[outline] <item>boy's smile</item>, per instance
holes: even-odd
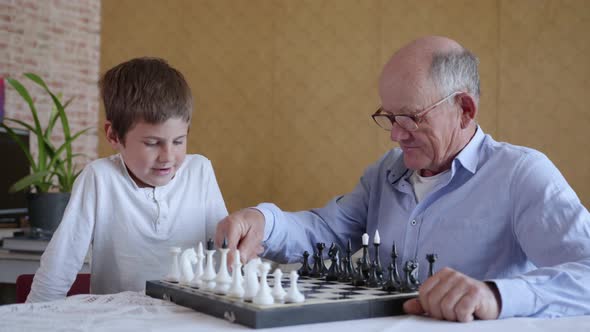
[[[131,176],[139,187],[153,187],[166,185],[174,176],[186,156],[186,142],[189,124],[180,118],[171,118],[160,124],[152,124],[141,121],[135,124],[127,133],[123,141],[117,138],[109,124],[105,124],[107,136],[113,147],[119,151]]]

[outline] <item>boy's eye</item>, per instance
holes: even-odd
[[[181,145],[185,142],[182,140],[178,140],[180,141],[174,141],[173,144],[176,145]]]
[[[147,141],[143,143],[145,144],[145,145],[149,147],[156,146],[159,144],[156,142]]]

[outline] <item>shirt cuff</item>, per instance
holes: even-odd
[[[514,317],[524,317],[529,316],[534,313],[535,303],[535,294],[530,289],[525,281],[521,279],[493,279],[488,281],[495,284],[500,294],[501,302],[501,310],[498,318],[500,319]]]
[[[274,215],[271,209],[272,209],[273,204],[266,203],[262,203],[257,206],[252,208],[257,210],[263,214],[265,221],[263,240],[263,242],[267,242],[270,237],[271,236],[274,229],[275,224],[275,220]]]

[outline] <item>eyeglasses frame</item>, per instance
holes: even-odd
[[[387,131],[391,131],[393,129],[393,125],[396,123],[402,128],[409,131],[415,131],[419,128],[418,126],[423,120],[427,113],[433,110],[438,106],[442,104],[450,98],[459,94],[463,92],[460,91],[455,91],[440,100],[418,112],[414,114],[401,114],[395,115],[391,113],[386,111],[380,106],[375,113],[371,116],[377,125],[381,128]],[[406,128],[396,121],[396,117],[406,117],[412,119],[415,125],[415,128]],[[389,119],[391,123],[391,128],[389,129],[382,127],[377,120],[376,117],[385,117]]]

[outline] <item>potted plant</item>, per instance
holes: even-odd
[[[73,154],[71,143],[91,128],[86,128],[72,135],[70,129],[68,118],[65,110],[72,100],[62,103],[60,94],[54,94],[40,77],[32,73],[25,73],[24,76],[38,85],[50,96],[53,103],[51,109],[47,125],[43,128],[39,119],[37,108],[34,101],[26,88],[17,80],[13,78],[7,78],[7,82],[15,89],[27,104],[34,120],[32,125],[18,119],[6,118],[0,124],[23,151],[30,163],[31,173],[18,181],[8,189],[12,192],[23,190],[28,192],[27,196],[29,213],[29,222],[32,228],[38,228],[52,233],[57,227],[63,216],[64,211],[70,196],[73,184],[80,171],[73,160],[81,154]],[[35,157],[29,147],[20,138],[8,124],[22,126],[29,131],[31,139],[36,139],[38,152]],[[52,142],[52,133],[58,120],[60,121],[64,140],[62,144],[58,146]]]

